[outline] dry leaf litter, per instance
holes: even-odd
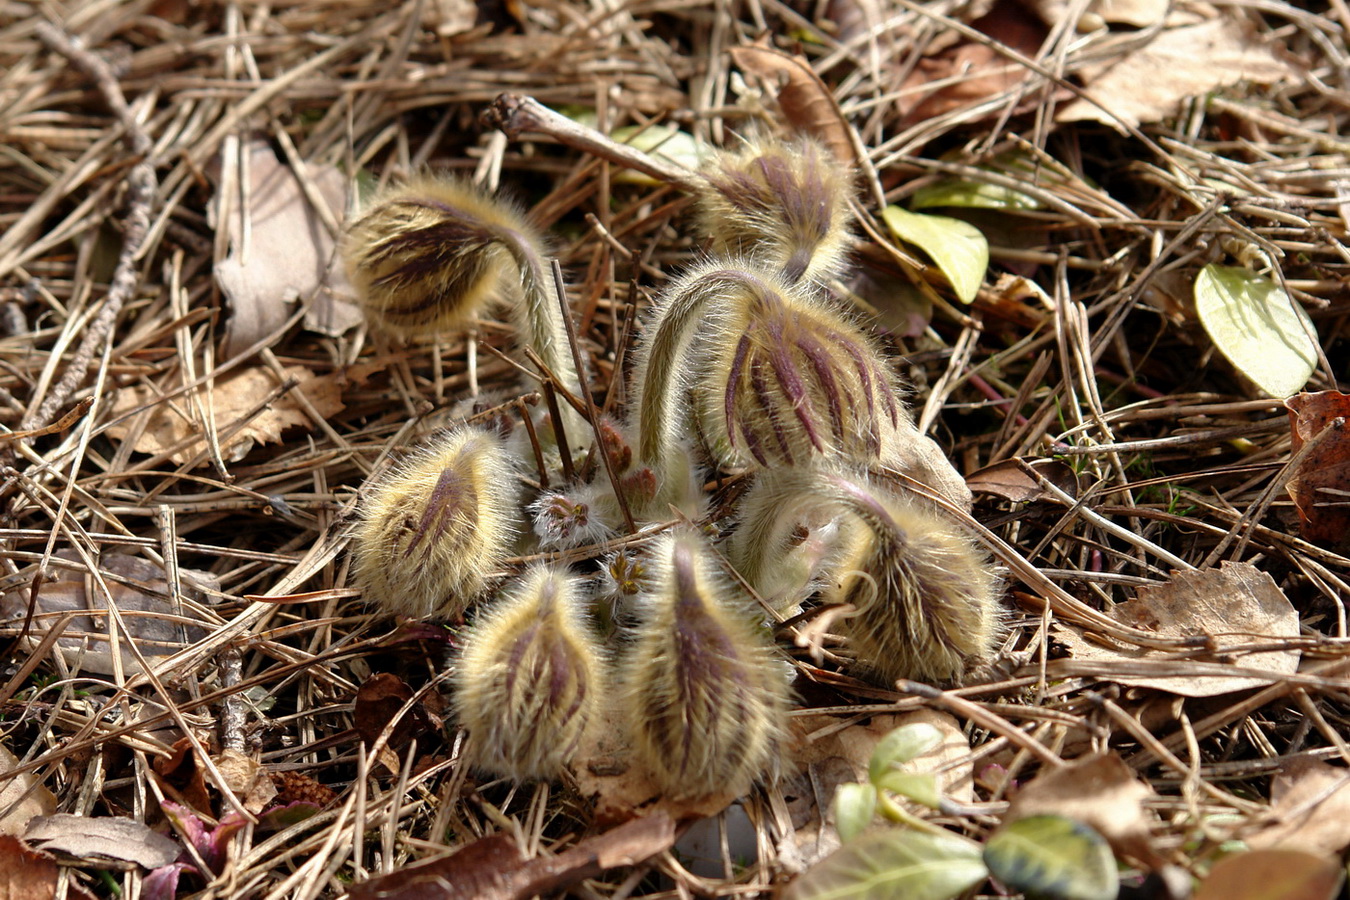
[[[869,757],[895,726],[921,721],[942,739],[920,763],[937,773],[944,804],[908,813],[950,834],[988,843],[1017,820],[1056,813],[1098,829],[1137,896],[1174,896],[1196,878],[1199,896],[1228,897],[1274,872],[1334,886],[1346,768],[1346,497],[1343,379],[1350,165],[1345,144],[1346,10],[1138,3],[1058,4],[767,3],[291,3],[264,6],[159,0],[147,4],[0,5],[0,423],[3,434],[4,781],[0,826],[12,896],[435,897],[763,895],[786,884],[807,897],[840,842],[829,808],[836,789],[867,780]],[[879,682],[854,661],[837,608],[812,603],[773,630],[794,684],[781,764],[740,797],[685,799],[651,781],[598,731],[560,781],[512,783],[476,769],[452,704],[460,623],[381,616],[356,589],[349,541],[370,484],[433,435],[464,420],[520,433],[541,420],[548,394],[510,319],[486,312],[463,329],[393,338],[363,324],[336,255],[345,221],[380,186],[433,170],[507,192],[561,263],[594,405],[619,418],[634,400],[628,379],[655,301],[706,255],[679,155],[647,155],[641,135],[670,125],[702,154],[754,134],[809,134],[857,171],[849,261],[827,286],[879,331],[925,437],[929,473],[952,463],[975,493],[969,528],[1006,573],[1005,630],[990,665],[958,682]],[[1316,337],[1306,385],[1287,405],[1200,325],[1192,295],[1199,270],[1217,264],[1257,273],[1305,311]],[[594,544],[542,551],[523,543],[485,576],[494,587],[549,559],[621,583],[655,538],[625,529]],[[958,220],[988,245],[989,270],[966,297],[942,252],[895,238],[887,204]],[[753,478],[732,464],[702,482],[704,529],[727,532]],[[708,814],[726,830],[675,844],[688,823]],[[542,486],[531,461],[520,490]],[[1235,839],[1254,850],[1218,860]]]

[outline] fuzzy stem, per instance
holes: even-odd
[[[674,478],[671,469],[677,438],[677,417],[693,340],[709,314],[726,320],[772,292],[772,287],[752,273],[741,269],[723,268],[706,272],[692,279],[672,295],[661,311],[649,342],[638,381],[641,393],[638,403],[638,455],[641,462],[657,473],[661,486],[657,497],[668,499]]]

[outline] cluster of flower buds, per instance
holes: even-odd
[[[515,544],[522,512],[531,516],[533,544],[518,549],[578,552],[598,544],[589,581],[559,565],[531,567],[472,617],[455,670],[455,709],[469,736],[469,759],[482,771],[519,780],[558,778],[595,722],[600,703],[621,710],[635,762],[671,797],[733,794],[773,772],[790,702],[789,675],[746,583],[780,615],[793,615],[814,599],[837,606],[859,673],[885,684],[903,677],[955,682],[987,659],[997,639],[999,582],[985,554],[941,505],[894,489],[877,472],[898,468],[959,507],[970,505],[964,482],[932,441],[918,433],[880,345],[828,289],[845,267],[850,221],[849,173],[814,142],[758,140],[710,158],[703,170],[697,217],[709,240],[710,258],[667,286],[645,325],[624,425],[600,420],[592,459],[572,481],[520,498],[521,465],[498,437],[476,428],[456,428],[370,484],[354,535],[356,583],[387,613],[458,618],[481,596]],[[462,183],[420,178],[377,198],[343,241],[348,269],[372,322],[398,334],[465,324],[493,296],[517,309],[522,338],[569,387],[576,377],[557,295],[547,284],[540,241],[516,212]],[[733,574],[707,531],[685,526],[610,554],[605,544],[625,520],[640,526],[669,520],[672,505],[697,522],[707,509],[703,461],[754,476],[725,549]],[[588,607],[600,610],[617,648],[607,654],[588,623]],[[606,598],[623,613],[603,615]]]

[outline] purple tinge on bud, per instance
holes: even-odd
[[[460,723],[470,731],[474,746],[473,757],[477,768],[518,779],[556,777],[576,748],[594,716],[603,666],[594,639],[580,619],[576,579],[561,570],[542,566],[527,572],[518,587],[487,610],[466,634],[464,649],[456,670],[456,702]]]
[[[456,616],[483,591],[488,576],[504,557],[516,528],[516,494],[512,458],[496,435],[475,427],[462,427],[436,436],[428,445],[371,482],[352,536],[354,552],[353,575],[368,600],[379,605],[387,615]]]
[[[492,228],[469,210],[437,198],[402,194],[376,206],[352,226],[347,243],[349,276],[361,294],[368,313],[384,327],[397,332],[448,327],[469,318],[497,287],[506,255],[494,249],[497,239]]]
[[[651,560],[653,573],[639,604],[643,617],[623,675],[635,749],[656,782],[672,796],[693,797],[740,791],[767,771],[782,728],[787,688],[767,636],[750,620],[743,596],[716,573],[706,550],[693,534],[665,538],[655,545]]]
[[[768,292],[751,306],[744,328],[722,370],[726,380],[716,387],[721,400],[716,423],[709,422],[711,404],[704,403],[704,422],[726,464],[748,464],[745,453],[760,465],[810,465],[813,457],[840,458],[868,462],[878,459],[885,438],[899,427],[904,412],[884,360],[865,335],[837,314],[796,297],[788,302]]]
[[[854,532],[854,544],[840,567],[841,577],[824,595],[826,602],[851,603],[857,610],[841,627],[864,668],[885,685],[900,678],[949,682],[961,679],[972,667],[988,661],[1002,625],[998,599],[1002,584],[987,556],[966,531],[914,497],[876,489],[847,477],[829,476],[829,484],[866,527]]]
[[[819,144],[807,141],[785,143],[769,141],[751,143],[741,152],[716,155],[702,173],[709,186],[700,203],[704,230],[712,236],[715,251],[764,261],[776,267],[786,281],[793,283],[807,276],[818,277],[841,269],[848,239],[850,186],[848,175]]]

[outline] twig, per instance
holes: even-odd
[[[481,120],[486,126],[498,129],[513,139],[527,132],[546,135],[568,146],[691,192],[699,190],[705,186],[698,177],[688,170],[666,163],[631,146],[614,141],[598,131],[584,126],[546,107],[531,97],[504,92],[482,113]]]
[[[562,316],[577,373],[583,402],[586,407],[586,417],[591,424],[596,442],[596,447],[614,491],[616,499],[630,534],[637,530],[620,481],[614,467],[600,427],[600,422],[588,380],[585,376],[579,340],[567,301],[566,288],[560,263],[555,258],[552,262],[552,270],[559,302],[562,308]]]
[[[36,34],[45,45],[63,56],[93,81],[124,130],[123,140],[132,154],[140,159],[127,171],[127,205],[123,243],[109,289],[99,313],[89,324],[80,345],[61,379],[42,401],[36,411],[25,417],[21,430],[36,430],[47,424],[84,380],[99,348],[108,337],[127,299],[133,296],[138,286],[136,260],[150,226],[151,208],[158,184],[150,157],[152,143],[130,109],[111,69],[101,58],[83,48],[78,38],[67,35],[44,21],[36,26]]]

